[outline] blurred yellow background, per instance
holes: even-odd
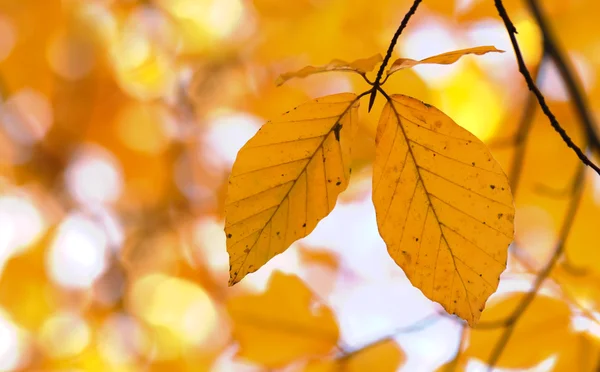
[[[441,309],[409,284],[403,272],[390,260],[376,227],[370,187],[375,129],[385,100],[379,96],[369,116],[363,101],[352,182],[333,212],[307,237],[233,288],[227,288],[228,261],[223,230],[223,207],[228,175],[238,150],[268,118],[321,95],[368,89],[361,77],[339,73],[320,74],[274,86],[278,74],[312,64],[324,64],[335,58],[351,60],[384,53],[411,0],[0,0],[0,371],[201,371],[342,370],[330,363],[336,351],[358,350],[387,335],[394,345],[374,350],[350,371],[433,371],[454,358],[460,345],[459,370],[482,371],[496,336],[479,331],[464,335],[457,319],[436,315]],[[486,142],[509,175],[515,146],[505,144],[516,131],[529,94],[516,66],[512,47],[491,0],[427,0],[399,39],[393,57],[422,58],[442,52],[481,45],[493,45],[507,53],[464,58],[452,66],[421,66],[396,73],[385,86],[386,92],[408,94],[434,105]],[[540,370],[594,370],[599,352],[600,266],[597,232],[600,215],[600,177],[588,171],[581,206],[566,245],[566,254],[528,311],[555,314],[542,319],[526,312],[500,363],[504,367],[536,367]],[[553,251],[569,199],[555,190],[568,189],[579,162],[537,110],[534,116],[516,200],[516,240],[498,292],[488,303],[489,314],[505,314]],[[600,30],[597,26],[600,3],[593,0],[547,0],[542,6],[587,95],[593,116],[600,112]],[[554,64],[548,61],[540,69],[540,85],[554,113],[573,139],[585,148],[585,133]],[[543,53],[541,35],[523,3],[510,0],[504,2],[519,32],[518,37],[528,65],[536,71]],[[328,329],[328,338],[310,336],[287,326],[288,322]],[[278,273],[274,270],[297,274],[302,280]],[[539,330],[552,328],[550,334],[540,335]],[[432,320],[409,328],[425,318]]]

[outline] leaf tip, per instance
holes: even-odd
[[[239,280],[235,274],[231,273],[230,272],[230,277],[228,283],[228,287],[232,287],[239,282]]]
[[[377,90],[373,90],[370,96],[369,101],[368,112],[370,112],[374,103]]]

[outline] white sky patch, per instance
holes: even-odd
[[[556,66],[552,61],[549,61],[542,66],[540,74],[543,78],[541,84],[539,84],[543,93],[548,100],[565,101],[569,100],[569,95],[566,89],[566,87]],[[572,67],[571,71],[577,75],[584,91],[588,93],[593,89],[595,80],[595,74],[594,70],[586,60],[585,58],[573,52],[569,52],[565,57],[570,59],[570,63]]]
[[[41,213],[29,198],[13,195],[0,196],[0,267],[12,256],[23,251],[37,240],[46,229],[46,223]]]
[[[469,44],[474,47],[488,45],[494,46],[498,49],[505,51],[504,53],[491,53],[487,55],[466,57],[467,58],[473,58],[479,65],[483,67],[487,74],[499,77],[499,78],[513,76],[516,66],[514,62],[514,54],[510,40],[507,36],[505,27],[500,21],[490,20],[485,20],[474,24],[468,32]]]
[[[335,310],[345,343],[357,348],[389,334],[396,329],[413,324],[436,310],[438,306],[434,305],[404,279],[372,282],[360,285],[355,285],[336,292],[331,298],[331,305]]]
[[[215,272],[228,271],[229,265],[228,255],[226,249],[226,238],[223,229],[224,223],[211,217],[206,217],[197,221],[194,228],[194,238],[200,252],[207,265],[212,268]]]
[[[66,182],[69,191],[75,200],[82,204],[90,205],[94,205],[113,202],[120,196],[123,188],[123,174],[118,160],[108,151],[98,146],[86,146],[75,154],[65,174]]]
[[[86,289],[93,285],[94,281],[101,276],[106,268],[106,258],[108,247],[108,240],[104,229],[92,220],[82,215],[75,214],[66,218],[61,224],[49,252],[46,263],[48,271],[52,280],[63,287],[75,289]]]
[[[450,318],[445,317],[437,319],[435,322],[420,323],[427,325],[417,332],[412,332],[398,335],[397,339],[402,349],[407,353],[407,361],[403,366],[406,371],[424,372],[434,370],[454,356],[460,341],[460,326],[458,322]],[[425,318],[425,312],[421,317]]]
[[[27,351],[27,347],[25,344],[25,338],[22,330],[10,320],[8,314],[0,310],[0,371],[13,371],[20,367],[24,364]]]
[[[332,212],[318,224],[314,231],[301,242],[314,247],[325,247],[337,253],[349,270],[368,280],[387,280],[390,275],[401,271],[389,256],[386,246],[380,236],[378,231],[374,207],[371,198],[369,196],[351,203],[338,203]]]
[[[403,36],[403,41],[399,48],[397,53],[400,57],[418,60],[438,54],[447,52],[462,48],[457,39],[453,36],[456,32],[450,28],[439,22],[432,21],[430,22],[425,22],[413,28]],[[452,65],[424,65],[414,67],[415,72],[425,80],[430,85],[440,84],[449,79],[458,71],[459,65],[455,64]],[[391,62],[395,61],[396,56],[392,56]]]
[[[230,169],[234,162],[238,152],[241,148],[258,130],[264,121],[258,117],[248,114],[239,112],[219,115],[211,120],[208,129],[204,135],[203,144],[200,155],[211,165],[217,170],[221,170]]]

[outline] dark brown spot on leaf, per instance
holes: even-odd
[[[227,233],[227,238],[231,238],[232,236],[232,235],[230,232],[228,235]]]
[[[339,182],[336,182],[336,186],[337,186],[341,185],[341,181],[337,181]]]
[[[496,187],[495,185],[490,185],[490,187],[493,191]]]
[[[338,142],[340,141],[340,132],[342,128],[342,126],[338,121],[333,128],[334,133],[335,137]]]

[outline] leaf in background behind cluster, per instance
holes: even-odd
[[[300,262],[306,265],[312,265],[321,266],[325,268],[329,269],[333,271],[337,271],[340,266],[340,258],[336,252],[322,248],[317,249],[311,248],[305,246],[301,246],[299,250],[299,256]]]
[[[534,366],[563,349],[565,345],[575,341],[575,336],[570,329],[571,313],[568,305],[559,299],[538,295],[520,317],[511,337],[498,361],[497,366],[503,368],[529,368]],[[488,361],[504,330],[502,327],[491,329],[471,330],[469,345],[464,355],[474,357],[484,362]],[[494,323],[505,319],[510,316],[526,294],[522,293],[517,293],[492,304],[482,315],[482,321]]]
[[[599,367],[598,363],[600,355],[600,344],[597,338],[586,333],[579,333],[574,335],[574,339],[571,342],[571,339],[563,340],[563,347],[553,368],[553,371],[558,372],[568,372],[574,370],[584,372],[597,372]]]
[[[497,288],[500,274],[506,269],[507,249],[513,238],[514,204],[506,175],[483,143],[439,110],[413,98],[395,94],[383,110],[376,138],[376,154],[373,173],[373,197],[379,230],[393,259],[402,268],[413,285],[418,288],[430,299],[443,305],[448,313],[458,315],[472,325],[477,323],[487,299]]]
[[[357,60],[351,62],[347,62],[342,60],[336,59],[325,65],[321,66],[307,66],[297,71],[284,73],[277,78],[276,83],[279,86],[283,84],[291,78],[303,78],[308,76],[314,74],[332,71],[342,71],[355,72],[359,74],[365,74],[372,71],[376,65],[383,61],[381,54],[377,54],[371,57]]]
[[[405,359],[405,355],[394,340],[388,340],[383,342],[379,342],[354,353],[335,359],[310,361],[302,372],[361,372],[369,370],[373,370],[379,372],[395,372]]]
[[[491,52],[495,52],[504,53],[504,51],[496,49],[494,46],[479,46],[481,47],[476,47],[452,51],[429,57],[421,60],[417,60],[406,58],[400,58],[395,60],[387,72],[388,76],[400,70],[413,67],[422,64],[452,64],[459,60],[463,55],[471,54],[482,55]]]
[[[293,275],[287,275],[276,271],[271,278],[266,292],[258,295],[252,294],[235,297],[229,300],[227,307],[233,323],[233,335],[240,345],[238,356],[271,368],[278,368],[303,358],[320,357],[330,352],[338,342],[339,332],[333,312],[329,308],[322,306],[316,309],[313,307],[315,299],[312,293],[299,278]]]
[[[316,226],[335,206],[338,195],[347,188],[350,176],[351,144],[357,128],[357,118],[358,102],[355,94],[344,93],[319,98],[304,104],[267,123],[239,151],[230,176],[225,211],[226,216],[225,227],[230,264],[230,285],[237,283],[249,273],[256,271],[273,257],[287,249],[293,242],[308,235]]]

